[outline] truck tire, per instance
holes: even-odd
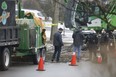
[[[0,69],[2,71],[8,70],[8,68],[10,64],[10,58],[11,60],[10,52],[8,48],[4,48],[0,55],[1,62]]]
[[[33,64],[38,64],[38,63],[40,59],[41,56],[45,62],[46,52],[46,48],[42,48],[40,49],[39,49],[37,53],[33,56]]]

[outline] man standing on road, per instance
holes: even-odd
[[[58,61],[59,63],[59,60],[61,52],[61,47],[63,46],[62,35],[61,34],[63,30],[62,28],[59,28],[58,32],[55,33],[53,38],[53,42],[54,48],[55,49],[52,57],[52,63],[55,59],[57,63]]]
[[[95,30],[93,29],[91,29],[91,33],[87,35],[86,40],[86,42],[85,42],[87,45],[87,47],[89,51],[89,59],[93,61],[94,61],[94,60],[96,57],[96,52],[98,48],[98,38]],[[94,55],[93,56],[93,54],[94,54]]]
[[[73,40],[73,52],[74,52],[78,51],[77,56],[77,61],[79,62],[81,55],[81,46],[83,45],[83,41],[84,37],[82,32],[79,28],[78,30],[74,32],[72,36]]]
[[[100,45],[100,51],[102,58],[103,62],[107,62],[107,52],[108,50],[107,49],[109,41],[109,36],[107,32],[103,29],[101,32]]]

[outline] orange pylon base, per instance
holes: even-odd
[[[42,70],[38,69],[35,71],[45,71],[45,69]]]
[[[79,66],[77,64],[73,65],[71,64],[68,65],[71,66]]]

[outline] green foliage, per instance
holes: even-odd
[[[64,0],[65,3],[69,2],[67,1],[69,0]]]
[[[98,0],[91,2],[81,2],[81,0],[78,4],[76,11],[77,16],[76,17],[78,20],[78,22],[84,23],[92,20],[88,20],[89,17],[94,16],[97,18],[100,18],[101,19],[103,23],[102,22],[102,27],[101,28],[104,27],[102,28],[112,29],[116,28],[116,22],[114,22],[116,15],[116,4],[115,6],[116,2],[115,0],[111,1],[107,4],[103,4],[103,2],[99,2]],[[99,29],[99,28],[95,28],[98,29]]]

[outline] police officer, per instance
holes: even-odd
[[[91,29],[91,33],[87,35],[87,37],[86,37],[86,44],[87,44],[87,47],[89,51],[89,58],[90,60],[93,60],[94,58],[93,56],[95,56],[96,57],[96,52],[98,48],[98,38],[97,35],[94,29]],[[94,54],[94,55],[93,55]]]
[[[102,29],[101,33],[100,44],[100,51],[103,61],[106,62],[107,60],[107,52],[108,50],[107,51],[108,47],[107,49],[109,40],[108,33],[106,33],[105,29]]]

